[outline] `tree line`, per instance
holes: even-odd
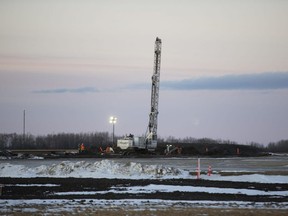
[[[283,152],[288,153],[288,140],[281,140],[275,143],[273,142],[268,144],[267,150],[268,149],[270,150],[268,151],[279,153]]]
[[[0,149],[75,149],[79,148],[79,145],[83,143],[90,148],[95,148],[102,147],[113,146],[112,139],[112,135],[107,132],[92,132],[90,133],[62,133],[43,135],[39,135],[25,134],[27,135],[12,133],[8,134],[0,133]],[[233,141],[227,140],[205,138],[197,139],[192,137],[178,138],[171,136],[164,139],[160,137],[158,140],[159,146],[164,146],[167,144],[171,144],[185,146],[194,144],[196,146],[213,146],[218,144],[227,145],[239,145],[238,143]],[[267,146],[253,142],[249,145],[260,150],[264,152],[288,153],[288,140],[279,140],[281,141],[269,143]],[[115,136],[115,140],[121,137]]]
[[[10,134],[0,134],[0,149],[78,149],[79,145],[83,143],[88,146],[106,146],[111,145],[111,137],[108,132],[94,132],[92,133],[60,133],[56,134],[40,135],[36,136],[29,134],[23,135],[14,133]]]

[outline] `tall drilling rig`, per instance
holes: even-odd
[[[162,43],[160,38],[157,37],[155,42],[154,55],[154,65],[152,78],[151,99],[151,109],[149,117],[149,122],[146,134],[146,148],[149,149],[155,149],[157,146],[157,134],[158,114],[159,95],[160,75],[161,55],[161,47]]]
[[[149,121],[147,129],[144,137],[136,137],[133,135],[126,136],[122,139],[117,140],[117,146],[122,150],[142,150],[155,151],[157,144],[157,136],[158,114],[159,94],[160,76],[161,54],[161,48],[162,44],[161,39],[157,37],[155,42],[154,53],[154,63],[152,79],[151,98],[151,107],[149,117]]]

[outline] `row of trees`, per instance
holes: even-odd
[[[103,147],[112,146],[112,135],[107,132],[94,132],[92,133],[63,133],[43,135],[33,136],[35,135],[28,134],[24,136],[19,134],[14,133],[10,134],[0,134],[0,149],[74,149],[78,148],[81,143],[83,143],[88,147]],[[170,136],[165,139],[161,138],[157,139],[159,144],[165,146],[166,143],[187,146],[187,144],[201,145],[205,146],[221,144],[224,145],[238,145],[238,143],[228,140],[223,140],[217,139],[217,140],[206,138],[197,139],[192,137],[181,138],[181,139]],[[250,146],[267,152],[284,152],[288,153],[288,140],[281,140],[281,141],[270,143],[265,147],[263,145],[256,143],[250,143]],[[115,137],[115,140],[119,138],[120,137]]]
[[[232,141],[228,140],[216,139],[218,140],[207,138],[201,138],[199,139],[191,137],[180,138],[176,138],[172,136],[170,136],[165,139],[158,139],[162,142],[173,143],[198,143],[215,144],[235,144],[237,145],[239,143]]]
[[[74,149],[78,148],[81,143],[85,143],[85,145],[90,146],[106,146],[111,145],[111,138],[108,132],[96,132],[92,133],[63,133],[43,135],[36,136],[29,134],[24,136],[15,133],[11,134],[0,134],[0,149]]]
[[[279,152],[277,153],[283,152],[288,153],[288,140],[281,140],[281,141],[274,143],[269,143],[267,147],[268,150],[272,152]]]

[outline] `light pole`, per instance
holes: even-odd
[[[110,122],[113,126],[113,130],[112,141],[112,145],[114,145],[114,135],[115,125],[117,121],[117,118],[113,116],[112,117],[111,115],[109,123]]]

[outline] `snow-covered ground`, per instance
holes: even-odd
[[[75,160],[64,161],[58,160],[0,160],[0,177],[30,178],[39,177],[63,178],[70,177],[80,178],[137,179],[169,179],[173,178],[196,179],[195,173],[197,166],[197,158],[185,159],[170,158],[172,159],[162,159],[103,159],[93,160],[89,159],[81,161]],[[176,200],[178,201],[156,199],[150,200],[134,199],[112,200],[95,200],[91,199],[73,200],[64,200],[60,199],[52,200],[0,200],[0,214],[5,214],[17,210],[28,213],[44,213],[56,214],[64,211],[68,212],[75,211],[79,209],[89,209],[93,208],[106,209],[117,208],[144,209],[179,208],[195,208],[199,207],[212,208],[257,208],[262,209],[264,208],[288,210],[288,203],[284,202],[272,203],[228,201],[206,201]],[[225,158],[205,159],[201,160],[201,179],[223,181],[249,182],[268,183],[281,183],[288,184],[288,162],[287,157],[279,158]],[[206,187],[176,186],[178,185],[158,185],[150,184],[146,186],[120,186],[112,187],[106,191],[86,191],[57,193],[54,195],[66,195],[118,193],[136,194],[138,193],[175,192],[202,192],[211,194],[215,193],[222,194],[242,194],[250,196],[263,196],[288,197],[288,191],[284,190],[274,191],[267,191],[257,190],[253,188],[245,189]],[[31,186],[60,187],[56,184],[25,184],[17,185],[19,187]],[[213,170],[210,176],[207,175],[207,169],[208,165],[212,165]]]
[[[9,163],[9,162],[0,163],[0,177],[21,177],[25,178],[36,177],[58,177],[63,178],[67,177],[84,178],[111,178],[132,179],[173,178],[196,178],[195,173],[195,169],[189,169],[191,170],[176,167],[163,165],[158,162],[154,164],[147,164],[139,162],[118,161],[105,159],[103,160],[99,160],[95,162],[87,161],[60,161],[57,163],[35,166]],[[225,172],[225,170],[213,171],[211,176],[207,176],[207,171],[202,171],[201,177],[202,179],[223,181],[241,181],[248,182],[271,183],[288,183],[288,167],[283,166],[284,171],[267,174],[258,171],[249,170],[248,168],[244,171],[235,169],[235,172]],[[272,171],[274,167],[270,167]]]

